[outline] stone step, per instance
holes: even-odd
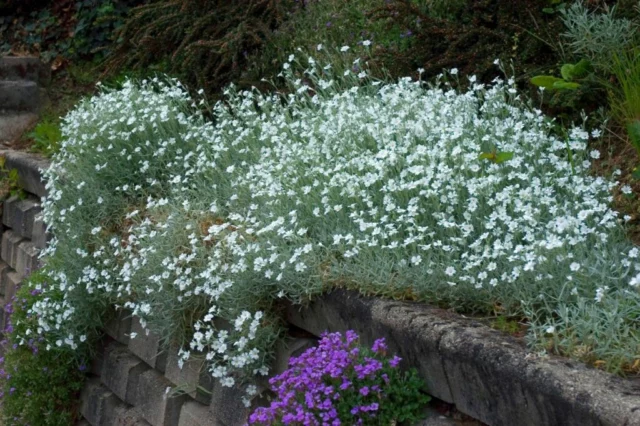
[[[36,83],[43,87],[49,86],[51,76],[49,68],[41,62],[38,58],[32,57],[4,57],[0,59],[0,80],[5,81],[11,81],[22,80],[31,81]]]
[[[9,146],[16,141],[26,132],[31,130],[39,120],[38,114],[31,112],[0,112],[0,144]]]
[[[46,97],[42,92],[37,83],[30,81],[0,81],[0,110],[10,111],[18,111],[31,112],[35,113],[39,112],[44,103]]]

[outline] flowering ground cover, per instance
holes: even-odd
[[[446,79],[457,78],[456,69],[431,84],[406,78],[391,83],[370,78],[360,63],[341,71],[298,52],[285,63],[282,71],[290,86],[286,93],[226,90],[226,99],[210,107],[173,80],[128,81],[118,90],[108,90],[80,104],[64,120],[62,145],[46,175],[49,193],[44,205],[45,218],[55,237],[47,251],[46,279],[33,284],[39,296],[28,312],[38,320],[24,335],[41,337],[46,348],[80,349],[99,332],[105,313],[116,307],[129,307],[145,326],[169,341],[183,343],[182,358],[204,351],[212,373],[229,387],[242,377],[268,373],[271,349],[280,331],[279,305],[284,298],[298,303],[336,287],[352,287],[364,293],[447,305],[463,312],[494,313],[521,318],[527,321],[529,342],[534,350],[550,350],[600,365],[613,372],[637,370],[640,267],[638,252],[625,238],[623,222],[609,205],[615,183],[588,173],[597,152],[587,150],[588,133],[579,127],[559,131],[552,121],[520,99],[512,79],[496,79],[489,87],[465,76],[469,90],[453,90]],[[207,120],[198,107],[208,109]]]
[[[402,372],[399,367],[402,358],[390,355],[384,339],[377,339],[370,349],[358,347],[358,334],[348,330],[343,337],[340,333],[325,333],[317,346],[290,360],[288,370],[269,380],[271,389],[277,396],[269,407],[260,407],[250,416],[248,424],[263,425],[298,424],[305,425],[384,425],[414,423],[422,417],[422,408],[431,398],[419,392],[424,386],[414,369],[409,372]]]

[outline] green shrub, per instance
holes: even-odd
[[[383,46],[374,57],[395,76],[414,75],[418,68],[425,69],[424,76],[434,76],[449,68],[458,68],[461,73],[468,75],[474,74],[483,81],[489,81],[497,75],[493,62],[497,57],[505,62],[513,60],[516,75],[524,79],[546,71],[549,66],[557,61],[557,54],[549,47],[562,27],[559,16],[544,14],[540,0],[520,0],[516,8],[512,2],[500,0],[463,1],[447,2],[438,1],[426,2],[399,0],[391,0],[378,7],[371,15],[371,20],[385,22],[390,28],[401,28],[408,42],[389,47]],[[428,6],[438,4],[455,7],[451,12],[442,14]],[[537,35],[532,32],[532,28],[536,28]]]
[[[134,68],[140,70],[160,63],[162,69],[180,76],[186,82],[212,91],[222,87],[238,76],[245,66],[249,54],[262,47],[265,40],[284,18],[286,0],[158,0],[134,9],[119,35],[121,43],[110,59],[112,69]]]
[[[4,356],[0,370],[0,383],[2,387],[1,408],[4,425],[59,426],[73,425],[78,419],[79,392],[84,384],[86,365],[90,355],[87,351],[88,343],[85,341],[71,351],[61,345],[50,344],[38,337],[39,324],[37,316],[31,314],[32,305],[42,298],[41,289],[49,285],[47,276],[36,274],[19,289],[15,298],[8,307],[11,317],[5,331]],[[48,297],[54,296],[53,292],[48,292]]]
[[[572,53],[578,57],[585,57],[600,69],[611,70],[615,55],[625,51],[633,42],[637,35],[638,24],[632,20],[616,17],[616,7],[605,7],[601,12],[589,10],[582,0],[578,0],[567,8],[563,9],[561,13],[566,30],[563,34],[567,46]]]
[[[84,0],[76,1],[66,0],[61,2],[40,2],[41,8],[24,8],[25,13],[7,13],[0,16],[0,54],[11,52],[26,53],[39,55],[45,62],[58,61],[57,67],[66,60],[87,59],[100,59],[108,52],[115,39],[115,32],[123,23],[129,9],[145,0]]]

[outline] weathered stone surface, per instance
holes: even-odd
[[[108,337],[105,336],[96,346],[94,350],[94,356],[91,363],[90,368],[90,373],[98,377],[101,377],[105,363],[105,349],[112,340]]]
[[[35,57],[4,57],[0,59],[0,80],[7,80],[12,81],[21,80],[32,81],[46,88],[50,82],[50,69],[37,58]]]
[[[2,238],[2,244],[0,253],[0,257],[14,269],[17,265],[17,254],[19,245],[24,239],[18,234],[11,230],[8,230],[3,233]]]
[[[0,142],[6,145],[10,145],[21,137],[22,134],[34,127],[39,118],[38,114],[31,112],[0,112]]]
[[[39,258],[38,260],[39,251],[33,243],[29,241],[24,241],[19,244],[17,253],[16,266],[16,273],[22,278],[26,277],[39,268]]]
[[[114,423],[116,410],[125,404],[117,398],[117,396],[110,391],[96,378],[92,378],[86,382],[81,395],[81,404],[80,411],[83,417],[93,426],[112,426]]]
[[[216,382],[213,387],[211,402],[209,406],[209,411],[213,417],[220,423],[225,426],[243,426],[246,422],[249,415],[257,406],[268,406],[268,401],[263,397],[267,394],[264,388],[258,388],[258,394],[252,399],[250,407],[245,407],[242,401],[242,397],[245,396],[244,388],[234,387],[224,387]]]
[[[104,364],[101,379],[106,386],[123,401],[129,401],[133,398],[132,394],[135,390],[140,376],[143,372],[150,368],[129,351],[127,347],[116,342],[112,342],[105,348],[104,357]]]
[[[110,320],[105,323],[104,329],[106,334],[115,340],[125,345],[129,344],[132,324],[132,316],[130,311],[124,310],[118,310]]]
[[[287,313],[288,319],[297,326],[317,334],[325,330],[335,331],[356,330],[361,336],[362,344],[372,344],[376,337],[385,337],[392,351],[404,358],[406,365],[415,366],[427,383],[429,392],[439,398],[452,403],[461,411],[488,424],[497,426],[528,425],[534,426],[561,425],[601,426],[640,425],[640,386],[603,372],[563,359],[544,360],[532,357],[521,342],[489,328],[446,311],[415,303],[389,301],[359,296],[353,292],[337,291],[315,301],[307,308],[290,307]]]
[[[33,227],[35,216],[42,210],[38,200],[34,198],[19,199],[18,197],[14,196],[5,201],[3,209],[3,223],[14,232],[24,238],[29,239],[32,237]]]
[[[21,111],[37,113],[41,109],[43,100],[39,86],[35,82],[25,81],[0,81],[0,103],[2,109],[14,111]]]
[[[289,358],[300,356],[303,352],[312,347],[316,346],[317,342],[315,339],[307,338],[298,338],[280,342],[276,347],[275,358],[270,375],[277,375],[285,371],[288,367]]]
[[[114,426],[151,426],[142,416],[141,410],[134,407],[127,406],[116,410],[116,413],[114,421]]]
[[[152,426],[172,426],[178,424],[182,404],[190,398],[186,395],[172,396],[167,392],[172,388],[172,383],[157,371],[150,369],[140,375],[137,385],[131,399],[127,401],[139,409],[144,419],[149,422]]]
[[[221,424],[209,410],[207,406],[195,401],[187,401],[182,407],[178,426],[221,426]]]
[[[31,240],[32,242],[37,248],[42,249],[46,247],[47,242],[51,239],[51,235],[47,231],[46,225],[44,222],[42,211],[34,216],[34,219]]]
[[[5,200],[3,203],[2,221],[4,225],[11,227],[10,222],[11,224],[11,215],[15,209],[15,205],[20,201],[19,197],[14,195]]]
[[[450,417],[442,415],[432,407],[428,406],[424,411],[425,418],[412,426],[485,426],[484,424],[476,420],[469,418],[464,418]]]
[[[214,379],[206,370],[204,357],[196,357],[193,353],[191,358],[185,362],[182,369],[178,365],[178,349],[176,348],[170,351],[166,365],[165,376],[174,384],[185,391],[189,396],[204,404],[208,404],[211,400],[211,394],[214,384]]]
[[[143,328],[140,323],[139,318],[133,316],[132,323],[131,334],[136,336],[134,338],[130,338],[128,346],[132,353],[136,355],[151,367],[164,373],[167,362],[167,353],[163,349],[159,336]]]
[[[18,170],[19,184],[25,191],[43,198],[46,194],[46,190],[45,185],[42,179],[42,170],[49,168],[50,162],[41,156],[35,154],[16,151],[4,150],[0,150],[0,156],[5,156],[5,168],[8,170],[14,169]]]
[[[9,316],[9,315],[6,311],[5,307],[6,303],[4,298],[0,296],[0,337],[5,329]],[[0,351],[4,351],[4,348],[0,347]],[[4,353],[0,353],[0,356],[4,356]]]
[[[11,270],[10,266],[5,262],[1,260],[0,261],[0,296],[4,296],[5,294],[5,289],[6,285],[7,275]]]
[[[21,281],[21,277],[13,270],[8,270],[6,276],[6,280],[4,280],[4,298],[7,303],[11,302],[16,294],[17,288]]]

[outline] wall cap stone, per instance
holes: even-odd
[[[42,198],[46,195],[45,183],[42,177],[42,171],[46,170],[50,165],[50,161],[39,155],[19,151],[7,150],[0,150],[0,156],[5,157],[5,168],[8,170],[17,169],[18,173],[19,181],[20,186],[26,191]]]
[[[445,401],[455,404],[460,411],[489,425],[501,426],[524,425],[539,426],[563,425],[600,426],[623,426],[640,425],[640,384],[591,368],[567,358],[554,357],[544,358],[532,356],[521,341],[477,322],[444,310],[418,303],[394,301],[362,296],[355,292],[339,290],[317,298],[306,307],[290,305],[287,309],[287,318],[289,322],[314,334],[352,329],[359,333],[363,344],[372,344],[376,338],[385,337],[391,349],[405,359],[405,366],[415,366],[427,383],[429,393]]]

